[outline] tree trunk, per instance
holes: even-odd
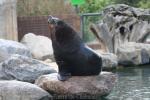
[[[17,41],[18,39],[17,26],[17,22],[16,7],[16,2],[18,1],[14,0],[0,0],[0,38],[8,39],[12,40],[16,40]]]

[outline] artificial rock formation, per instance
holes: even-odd
[[[149,64],[150,62],[150,46],[149,44],[137,43],[131,42],[127,42],[129,43],[125,43],[125,44],[120,46],[119,48],[118,46],[117,53],[118,59],[118,63],[122,65],[134,65]]]
[[[109,6],[104,9],[102,14],[103,18],[101,22],[97,24],[93,24],[90,29],[94,32],[98,34],[98,37],[101,42],[103,46],[106,50],[107,52],[116,53],[119,46],[122,45],[127,42],[137,42],[144,43],[147,39],[150,33],[150,22],[149,24],[150,16],[150,9],[143,9],[131,7],[127,5],[121,4],[117,4],[119,5],[113,5]]]

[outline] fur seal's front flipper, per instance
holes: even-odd
[[[57,78],[59,79],[57,80],[64,81],[65,81],[71,77],[71,73],[67,73],[63,74],[58,73]]]
[[[70,69],[69,65],[63,61],[61,60],[57,60],[56,62],[58,65],[59,70],[57,78],[59,79],[57,80],[64,81],[65,81],[71,77],[71,74],[69,69]],[[56,55],[55,57],[57,58]]]

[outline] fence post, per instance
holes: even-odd
[[[0,38],[8,39],[10,40],[14,40],[18,41],[17,25],[17,19],[16,10],[16,6],[17,0],[0,0]]]
[[[80,18],[80,25],[81,35],[82,33],[81,38],[85,37],[84,36],[84,16],[81,15]]]

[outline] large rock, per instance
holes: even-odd
[[[85,97],[100,96],[104,96],[109,94],[113,88],[115,84],[115,82],[117,78],[115,74],[108,72],[102,72],[100,75],[96,76],[74,76],[72,77],[68,80],[63,82],[58,80],[57,77],[57,73],[48,75],[44,75],[40,77],[37,79],[35,84],[48,91],[51,93],[54,93],[56,97],[60,97],[64,95],[65,95],[66,98],[70,96],[72,97],[70,98],[82,97],[80,98]]]
[[[0,100],[51,100],[51,98],[52,96],[44,90],[33,84],[28,83],[24,82],[14,81],[0,81]]]
[[[29,33],[25,35],[21,41],[21,42],[29,48],[34,58],[41,60],[44,60],[48,58],[53,58],[53,54],[52,43],[51,41],[48,37],[36,35],[32,33]]]
[[[17,54],[25,56],[31,57],[31,54],[28,48],[22,44],[15,41],[8,40],[0,39],[0,62],[1,62],[7,59],[10,55],[15,54]]]
[[[123,4],[118,4],[116,5],[111,5],[107,7],[104,9],[102,14],[103,18],[101,22],[100,20],[99,23],[94,25],[94,23],[91,28],[92,30],[96,30],[92,32],[99,34],[97,35],[99,38],[99,39],[105,47],[105,49],[106,47],[108,52],[115,53],[117,52],[117,48],[121,45],[127,42],[137,42],[144,43],[150,34],[150,24],[148,20],[150,20],[150,9],[144,9],[136,8]]]
[[[128,42],[130,43],[125,43],[125,44],[120,46],[117,50],[117,54],[119,62],[119,64],[124,65],[134,65],[149,64],[150,62],[150,44],[146,44],[140,43]]]
[[[1,72],[2,72],[0,76],[1,79],[5,79],[9,80],[16,79],[22,81],[31,82],[32,84],[35,80],[36,79],[40,76],[46,74],[55,73],[56,71],[52,68],[49,66],[44,64],[37,60],[23,56],[18,55],[14,55],[12,56],[8,59],[9,60],[4,61],[0,67]]]

